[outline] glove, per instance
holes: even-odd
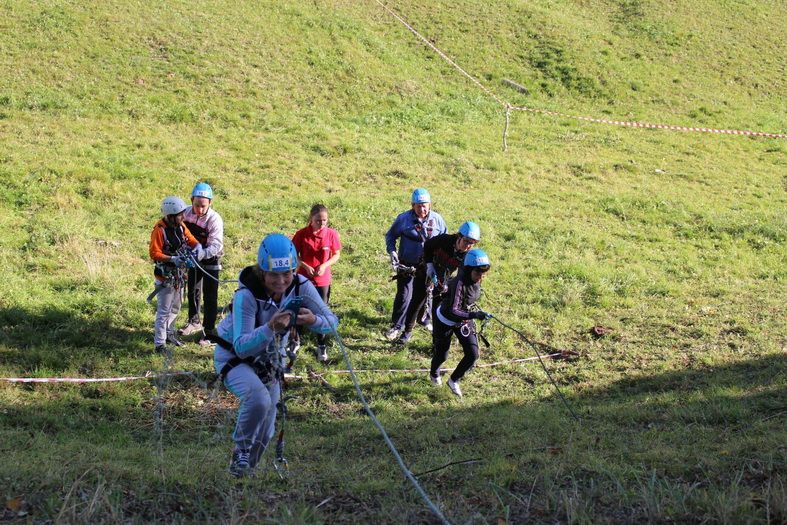
[[[430,282],[436,282],[436,271],[434,267],[433,263],[427,263],[426,268],[426,278],[427,284]]]
[[[183,257],[181,256],[172,256],[168,262],[169,262],[174,265],[179,267],[184,265],[185,261]]]
[[[391,251],[389,254],[392,268],[395,272],[397,269],[398,264],[399,266],[399,259],[398,255],[396,251]]]
[[[490,319],[494,316],[492,314],[482,311],[472,312],[471,316],[473,319],[484,320]]]
[[[197,261],[202,261],[205,257],[205,251],[201,244],[199,244],[192,250],[192,254]]]

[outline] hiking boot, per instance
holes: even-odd
[[[396,342],[403,345],[408,343],[412,337],[412,332],[408,331],[403,333],[402,334]]]
[[[250,451],[247,450],[235,449],[232,454],[231,462],[229,468],[230,474],[237,478],[245,477],[250,475],[252,467],[250,461]]]
[[[430,372],[429,377],[430,380],[433,386],[441,386],[442,384],[442,380],[440,376],[433,376]]]
[[[195,333],[202,330],[202,325],[198,319],[191,319],[187,325],[178,330],[178,334],[183,336],[187,336]]]
[[[173,334],[168,334],[167,337],[167,342],[176,347],[180,347],[184,344]]]
[[[328,359],[326,345],[319,345],[316,350],[316,357],[317,361],[322,362],[326,362]]]
[[[453,394],[460,398],[462,397],[462,392],[458,382],[456,382],[449,378],[448,382],[447,380],[447,385]]]
[[[384,334],[384,336],[387,340],[392,341],[396,340],[399,336],[401,332],[401,329],[396,327],[391,327],[391,328],[387,330]]]

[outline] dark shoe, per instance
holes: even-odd
[[[250,451],[237,449],[233,451],[229,470],[230,474],[237,478],[245,477],[250,475],[252,467],[250,461]]]
[[[167,337],[167,343],[168,343],[176,347],[180,347],[184,344],[173,334],[168,334]]]
[[[316,350],[316,357],[317,361],[322,362],[326,362],[328,359],[326,345],[319,345]]]
[[[168,349],[165,345],[161,344],[163,345],[156,345],[154,349],[155,352],[158,353],[162,354],[166,354],[170,351]]]
[[[412,332],[411,331],[407,331],[403,333],[402,334],[396,342],[403,345],[406,344],[411,340],[412,336]]]

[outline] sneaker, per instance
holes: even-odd
[[[248,476],[251,472],[250,451],[239,449],[235,449],[232,454],[231,462],[229,468],[230,474],[237,478]]]
[[[316,350],[316,355],[317,361],[322,362],[326,362],[328,358],[327,353],[326,345],[319,345]]]
[[[402,334],[396,342],[399,344],[405,344],[409,342],[412,337],[412,332],[408,331],[403,333]]]
[[[199,345],[205,347],[209,347],[215,344],[208,339],[204,337],[202,337],[198,342]]]
[[[163,344],[159,345],[156,345],[154,349],[155,352],[157,353],[164,354],[168,353],[168,351],[167,347]]]
[[[440,376],[433,376],[430,372],[429,377],[432,384],[432,385],[437,386],[441,386],[442,384],[442,380]]]
[[[185,336],[190,335],[202,330],[202,324],[197,320],[192,320],[182,328],[178,330],[178,334]]]
[[[176,347],[180,347],[184,344],[173,334],[168,334],[167,337],[167,342]]]
[[[423,325],[426,330],[431,333],[433,332],[433,325],[431,321],[429,321]]]
[[[447,380],[447,385],[453,394],[460,398],[462,397],[462,392],[458,382],[456,382],[449,378],[448,382]]]
[[[401,328],[392,327],[385,332],[384,336],[387,340],[392,341],[396,340],[399,336],[401,332]]]

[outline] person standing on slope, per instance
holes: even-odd
[[[484,311],[474,311],[481,292],[481,282],[490,268],[490,259],[482,249],[472,249],[465,256],[462,268],[454,278],[449,281],[447,293],[436,311],[433,333],[433,353],[430,371],[430,380],[435,385],[442,385],[439,367],[447,359],[452,337],[456,336],[463,349],[464,355],[446,383],[452,393],[459,397],[463,397],[459,382],[475,363],[480,356],[474,319],[484,320],[492,316]]]
[[[155,263],[154,276],[156,283],[157,309],[154,328],[154,347],[156,352],[167,353],[166,342],[179,347],[181,342],[174,336],[174,324],[181,307],[183,288],[185,284],[186,267],[191,257],[201,260],[204,256],[204,252],[200,244],[184,224],[184,213],[188,207],[183,200],[175,196],[169,196],[164,199],[161,206],[162,219],[157,222],[151,233],[149,248],[149,254]]]
[[[199,342],[202,346],[212,344],[205,337],[205,332],[214,332],[218,309],[219,274],[221,267],[220,259],[223,254],[223,219],[212,207],[213,191],[210,185],[204,182],[199,182],[194,187],[191,196],[191,205],[184,214],[184,222],[191,233],[197,238],[204,250],[204,258],[200,263],[201,268],[189,268],[187,281],[188,299],[188,323],[178,331],[182,335],[189,335],[202,330],[203,334]],[[202,324],[200,320],[200,298],[204,299],[204,314]]]
[[[398,215],[385,235],[387,252],[390,257],[392,268],[396,272],[397,290],[394,302],[390,328],[384,333],[387,339],[405,345],[411,338],[416,319],[424,305],[426,297],[426,267],[423,261],[424,243],[429,239],[446,232],[446,226],[442,217],[431,209],[431,197],[426,189],[418,188],[413,191],[411,198],[411,209]],[[399,239],[398,252],[395,246]]]
[[[480,241],[480,227],[475,222],[466,221],[460,227],[456,234],[442,234],[427,240],[424,246],[424,261],[426,265],[426,283],[427,289],[431,289],[432,297],[432,318],[436,317],[434,313],[439,306],[447,290],[448,281],[461,266],[466,253]]]
[[[297,251],[299,258],[298,274],[305,276],[314,284],[324,303],[328,304],[330,296],[332,279],[331,266],[338,261],[342,247],[338,232],[328,226],[328,208],[321,204],[316,204],[310,209],[309,224],[296,232],[292,239],[293,244]],[[327,361],[326,334],[317,334],[317,342],[316,357],[318,361],[323,362]]]

